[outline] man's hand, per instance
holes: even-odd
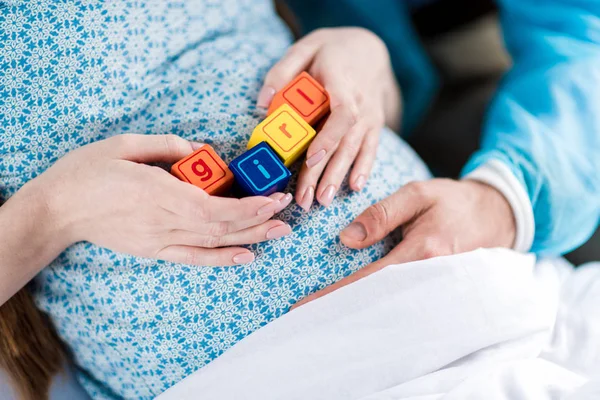
[[[434,179],[429,181],[409,183],[389,197],[370,207],[353,221],[341,234],[341,240],[348,247],[360,249],[370,246],[381,240],[398,227],[402,228],[403,241],[385,257],[336,283],[298,302],[294,307],[304,304],[373,273],[387,266],[469,251],[482,247],[511,247],[515,239],[516,229],[512,209],[503,195],[491,186],[471,180],[458,181],[443,179]]]

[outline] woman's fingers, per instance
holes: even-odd
[[[267,210],[258,214],[255,212],[247,214],[251,217],[229,220],[222,220],[226,217],[209,221],[199,218],[192,218],[188,215],[182,215],[181,210],[174,209],[169,211],[171,215],[169,224],[173,230],[184,230],[205,235],[220,236],[246,229],[253,226],[259,225],[271,219],[274,215],[287,207],[293,198],[292,194],[275,193],[266,198],[269,202],[264,206]],[[239,211],[231,211],[237,214]]]
[[[379,138],[381,127],[377,127],[370,130],[366,135],[364,139],[360,150],[355,160],[349,179],[349,183],[352,190],[361,191],[364,187],[370,175],[374,162],[376,158],[379,141]]]
[[[342,96],[348,99],[348,95],[344,94],[336,96],[331,95],[331,113],[321,131],[314,139],[307,150],[306,157],[306,165],[311,168],[323,162],[326,156],[334,152],[337,148],[341,140],[357,123],[359,112],[355,102],[349,99],[339,100],[334,100]]]
[[[237,221],[227,222],[227,232],[230,233],[235,232],[254,226],[261,224],[271,219],[274,215],[285,209],[291,202],[294,197],[290,194],[277,193],[277,194],[269,196],[279,203],[272,213],[262,214],[252,219],[241,221]]]
[[[308,211],[314,200],[318,181],[326,166],[333,154],[331,153],[326,155],[322,162],[310,168],[304,162],[299,173],[296,192],[296,202],[306,211]]]
[[[157,259],[183,264],[201,266],[227,266],[251,263],[255,258],[253,253],[248,250],[241,247],[217,248],[219,249],[188,246],[172,245],[161,250],[153,257]]]
[[[275,94],[284,87],[299,74],[308,68],[319,49],[320,43],[314,39],[309,35],[291,47],[280,61],[276,63],[266,75],[263,86],[258,96],[257,103],[257,107],[268,108]]]
[[[316,192],[318,201],[325,206],[329,205],[333,199],[332,194],[335,195],[339,189],[352,164],[360,150],[367,127],[359,123],[351,131],[348,135],[344,137],[335,153],[327,165],[326,169],[321,179]]]
[[[171,243],[178,245],[193,246],[197,246],[205,248],[214,248],[252,244],[279,238],[287,235],[291,233],[291,227],[287,224],[281,221],[275,220],[269,220],[259,225],[221,236],[210,236],[182,230],[177,230],[170,233],[167,240]]]
[[[261,196],[244,197],[240,199],[211,196],[197,187],[173,178],[168,181],[162,189],[156,191],[161,200],[161,206],[170,211],[193,222],[201,223],[214,222],[232,222],[249,220],[261,215],[273,215],[280,207],[280,203],[272,198]]]
[[[323,128],[315,138],[307,150],[307,157],[299,176],[296,192],[296,199],[298,203],[303,209],[308,210],[313,201],[315,194],[323,206],[327,206],[331,203],[337,189],[333,187],[327,187],[318,192],[316,190],[319,179],[338,147],[342,138],[356,125],[356,111],[353,111],[354,106],[350,102],[342,104],[338,104],[332,111]]]

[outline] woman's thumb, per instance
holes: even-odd
[[[183,158],[203,145],[199,143],[190,142],[176,135],[171,134],[163,135],[125,134],[111,138],[106,141],[106,145],[111,146],[117,153],[117,157],[129,161],[144,163],[155,163],[160,162],[173,163]]]
[[[275,94],[282,89],[299,74],[310,66],[316,53],[319,48],[316,41],[305,38],[289,49],[282,59],[275,64],[267,74],[262,88],[259,93],[257,101],[257,106],[263,108],[268,108]]]

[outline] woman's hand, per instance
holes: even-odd
[[[470,180],[456,181],[444,179],[435,179],[425,182],[417,182],[408,184],[389,197],[370,207],[353,221],[341,234],[341,240],[346,246],[357,249],[366,248],[381,240],[398,227],[402,229],[404,240],[386,256],[336,283],[300,301],[294,307],[299,306],[391,265],[466,252],[482,247],[512,247],[516,234],[516,228],[512,208],[504,196],[493,187],[479,182]]]
[[[307,71],[324,86],[330,96],[331,113],[323,128],[307,150],[307,159],[300,173],[295,197],[298,204],[306,210],[310,208],[315,196],[322,205],[327,206],[332,202],[343,180],[353,164],[349,180],[351,189],[358,191],[364,187],[376,156],[380,130],[386,124],[392,128],[399,128],[401,101],[400,91],[392,70],[388,52],[384,43],[375,34],[360,28],[320,29],[299,40],[277,64],[267,74],[264,85],[258,98],[258,107],[268,107],[275,93],[280,90],[302,71]]]
[[[287,206],[293,197],[289,194],[276,193],[268,197],[251,197],[240,199],[213,197],[196,187],[179,180],[160,168],[144,164],[159,162],[173,163],[194,151],[199,145],[173,135],[129,135],[118,136],[88,145],[69,153],[33,182],[45,198],[54,221],[68,237],[69,243],[85,240],[109,249],[138,256],[154,258],[187,264],[216,266],[248,263],[254,260],[254,255],[246,249],[237,246],[276,238],[289,234],[292,229],[281,221],[270,220],[273,215]]]

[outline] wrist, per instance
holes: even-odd
[[[495,159],[491,159],[486,162],[467,174],[464,178],[481,182],[486,184],[494,188],[503,195],[510,205],[515,223],[516,234],[512,248],[517,251],[522,252],[526,252],[530,251],[535,235],[535,223],[532,205],[527,192],[525,188],[512,171],[506,164],[501,161]]]
[[[77,241],[75,237],[73,228],[74,224],[68,213],[70,207],[61,200],[62,194],[60,188],[48,181],[43,174],[25,184],[17,194],[21,196],[21,201],[26,205],[28,212],[28,220],[35,224],[36,229],[41,237],[49,244],[60,252]]]
[[[491,247],[498,247],[513,248],[514,246],[517,231],[515,218],[512,210],[511,205],[502,192],[493,186],[481,181],[466,179],[461,182],[471,187],[476,191],[480,206],[484,214],[480,222],[489,226],[494,230],[494,234],[488,239],[493,242],[488,244]]]
[[[0,236],[0,306],[28,282],[62,252],[70,244],[62,226],[58,223],[58,219],[54,217],[50,211],[44,198],[44,193],[39,187],[38,177],[25,185],[0,208],[0,224],[3,228]]]

